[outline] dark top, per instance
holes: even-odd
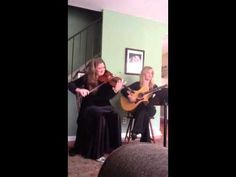
[[[112,90],[112,86],[110,84],[106,83],[102,85],[101,85],[96,92],[93,92],[91,93],[87,96],[82,99],[81,109],[85,107],[86,106],[94,105],[99,106],[103,106],[110,105],[110,104],[109,100],[117,94]],[[75,88],[83,88],[88,89],[87,84],[86,86],[87,80],[87,75],[84,75],[78,79],[68,84],[68,88],[72,93],[76,94],[75,90],[77,89]],[[99,82],[99,85],[103,83],[101,82]]]

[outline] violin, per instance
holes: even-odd
[[[119,77],[114,77],[112,73],[111,72],[106,70],[103,76],[99,76],[98,80],[103,83],[108,83],[113,87],[115,87],[116,83],[120,80],[123,80]]]
[[[122,79],[118,77],[114,77],[112,73],[111,72],[106,70],[104,74],[105,75],[99,76],[98,80],[103,83],[101,83],[101,84],[91,90],[90,89],[90,93],[94,91],[101,86],[107,83],[108,83],[113,87],[115,87],[116,83],[120,80],[122,80]]]
[[[97,79],[101,82],[102,82],[101,86],[102,85],[108,82],[112,87],[115,87],[116,83],[120,80],[123,80],[119,77],[114,77],[112,73],[111,72],[106,70],[103,76],[101,76]],[[124,88],[127,88],[128,91],[130,91],[130,93],[134,93],[134,90],[130,89],[129,87],[124,84],[127,82],[124,82],[123,85]]]

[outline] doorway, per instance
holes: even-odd
[[[165,36],[162,42],[162,61],[161,76],[161,85],[165,85],[166,83],[168,86],[168,35],[165,35]],[[164,118],[164,106],[161,106],[160,115],[161,118]],[[168,116],[167,117],[168,119]]]

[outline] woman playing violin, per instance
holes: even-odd
[[[80,109],[78,114],[77,123],[78,126],[76,135],[76,139],[73,147],[69,151],[69,155],[73,156],[77,154],[80,154],[86,158],[97,159],[101,159],[105,152],[109,152],[121,145],[121,128],[119,118],[117,114],[113,112],[113,108],[110,104],[109,100],[117,94],[120,89],[121,91],[123,84],[123,80],[119,79],[115,84],[110,84],[113,77],[110,72],[106,70],[106,66],[104,61],[100,58],[94,58],[89,61],[86,67],[85,75],[76,80],[69,83],[68,87],[71,92],[75,94],[79,94],[82,98]],[[106,76],[107,72],[110,75]]]

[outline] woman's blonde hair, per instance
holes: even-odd
[[[150,82],[149,83],[149,87],[150,89],[153,88],[154,84],[154,78],[153,80],[154,76],[154,72],[153,68],[149,66],[145,66],[142,70],[140,76],[140,87],[144,86],[143,85],[144,79],[144,75],[150,70],[152,70],[152,74],[153,76]]]
[[[88,85],[87,85],[90,90],[93,88],[95,88],[98,84],[96,69],[97,66],[102,63],[104,64],[106,70],[106,66],[105,63],[102,58],[98,57],[99,58],[94,58],[90,59],[87,65],[86,66],[86,73],[88,77],[87,82]]]

